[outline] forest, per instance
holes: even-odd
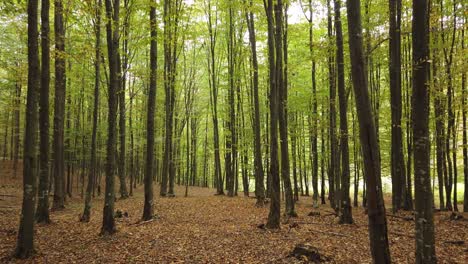
[[[468,257],[468,93],[466,86],[468,68],[467,1],[461,0],[76,0],[0,0],[0,262],[5,263],[435,263],[467,263]]]

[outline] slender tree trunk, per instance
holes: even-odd
[[[332,30],[332,21],[330,0],[327,0],[328,14],[328,36],[330,44],[329,49],[330,49],[328,59],[328,75],[330,92],[329,105],[329,126],[330,148],[330,159],[329,182],[329,194],[330,204],[332,208],[336,208],[335,197],[335,181],[336,175],[335,175],[337,163],[337,145],[338,145],[335,132],[336,124],[336,112],[335,108],[336,102],[336,89],[335,82],[334,59],[333,52],[331,51],[332,39],[333,35]]]
[[[349,44],[352,70],[352,79],[358,116],[360,127],[360,138],[364,161],[364,174],[368,181],[368,207],[369,233],[371,253],[374,263],[391,263],[387,233],[387,227],[385,209],[383,198],[381,179],[381,169],[379,156],[379,148],[375,126],[372,114],[371,104],[369,98],[365,64],[364,59],[362,39],[361,14],[360,9],[360,0],[347,0]]]
[[[277,84],[278,80],[277,75],[278,75],[275,59],[275,41],[273,9],[273,0],[265,0],[264,3],[268,25],[268,49],[269,73],[270,79],[269,83],[270,91],[269,95],[270,121],[270,150],[269,148],[270,156],[270,170],[268,174],[270,177],[270,196],[271,200],[268,218],[266,226],[272,229],[276,229],[280,227],[280,181],[279,168],[278,145],[278,88]],[[275,11],[281,13],[282,9],[275,5]],[[282,74],[282,69],[280,69],[279,74]]]
[[[36,219],[38,223],[50,223],[49,210],[48,188],[49,182],[49,95],[50,73],[50,62],[49,39],[49,12],[50,4],[49,0],[41,0],[41,47],[42,53],[40,97],[39,102],[40,136],[40,172],[39,179],[38,202],[36,214]]]
[[[411,44],[408,36],[407,41],[406,50],[406,64],[407,64],[405,72],[405,79],[406,87],[405,91],[406,105],[405,109],[406,113],[406,134],[407,156],[407,163],[406,173],[407,179],[406,181],[407,185],[407,189],[405,203],[405,209],[413,210],[412,182],[411,178],[412,166],[412,146],[413,142],[412,140],[411,125],[412,127],[411,118],[411,110],[410,104],[411,106],[410,90],[412,86],[410,75],[410,68],[412,64],[411,61],[412,60],[410,52]]]
[[[326,163],[325,159],[326,155],[326,151],[325,151],[328,140],[325,139],[325,126],[321,124],[320,128],[321,140],[321,171],[320,169],[321,175],[321,189],[320,193],[321,201],[321,205],[326,204],[325,191],[325,179]],[[326,106],[322,104],[322,121],[323,119],[324,121],[326,109],[325,111]]]
[[[313,205],[315,208],[318,207],[318,198],[319,194],[318,185],[318,152],[317,148],[318,136],[318,124],[317,101],[316,74],[316,63],[314,54],[313,31],[313,15],[312,0],[309,0],[309,20],[308,18],[309,26],[309,47],[312,60],[311,76],[312,80],[312,126],[310,130],[311,132],[311,138],[312,176],[313,200]]]
[[[444,153],[445,149],[444,140],[445,136],[444,113],[444,108],[443,99],[444,95],[443,88],[439,81],[439,71],[438,73],[439,57],[440,55],[437,48],[438,40],[437,28],[433,25],[432,36],[434,47],[431,52],[432,54],[432,81],[434,93],[433,97],[434,99],[434,113],[435,117],[436,137],[436,157],[437,173],[439,192],[439,205],[441,210],[445,210],[444,189]]]
[[[210,101],[212,108],[213,130],[214,156],[214,182],[216,186],[217,191],[216,192],[217,195],[224,195],[223,184],[223,180],[221,170],[220,148],[219,131],[218,112],[217,108],[218,104],[218,80],[217,75],[215,51],[216,51],[217,36],[218,10],[216,9],[214,19],[211,10],[212,9],[211,0],[207,0],[206,14],[208,18],[208,30],[210,39],[209,52],[209,57],[208,68],[210,77],[209,81],[210,89]]]
[[[230,197],[234,196],[234,182],[237,175],[235,167],[237,157],[236,148],[236,133],[235,129],[236,125],[235,115],[234,82],[235,66],[234,55],[234,31],[233,12],[232,1],[229,2],[228,18],[229,22],[228,27],[228,41],[227,45],[228,51],[228,76],[229,80],[228,101],[228,113],[229,117],[226,123],[226,127],[228,130],[226,134],[225,170],[226,172],[226,183],[227,195]]]
[[[14,120],[12,137],[13,141],[13,149],[12,153],[13,153],[12,157],[13,161],[13,178],[17,179],[18,163],[20,152],[20,119],[21,97],[21,84],[18,80],[15,86],[16,86],[16,91],[15,98],[14,103],[15,101],[15,107],[13,120]]]
[[[106,12],[106,25],[107,45],[109,61],[109,76],[110,80],[108,88],[108,104],[109,108],[108,115],[108,132],[106,160],[106,174],[105,197],[103,213],[103,221],[101,231],[101,235],[112,234],[116,231],[114,216],[115,189],[114,191],[115,182],[114,180],[116,169],[115,159],[117,136],[117,126],[116,122],[117,116],[117,94],[119,85],[118,66],[118,50],[117,50],[119,38],[119,22],[120,0],[105,0]]]
[[[468,130],[467,125],[467,114],[468,110],[467,105],[467,101],[468,95],[466,91],[466,73],[464,70],[462,73],[462,81],[461,85],[462,91],[462,124],[463,130],[462,134],[463,150],[463,161],[464,183],[465,188],[464,191],[464,196],[463,211],[468,213],[468,188],[465,186],[468,186],[468,138],[467,134]],[[461,46],[463,51],[465,48],[464,42],[465,32],[465,27],[462,27],[461,40]],[[465,23],[466,25],[466,20]]]
[[[8,146],[8,134],[9,126],[10,112],[8,112],[6,113],[5,122],[4,138],[3,143],[3,158],[4,162],[7,158]]]
[[[127,79],[128,61],[128,37],[129,33],[128,32],[130,27],[129,23],[128,18],[131,14],[131,9],[129,9],[128,4],[129,0],[124,0],[124,8],[126,11],[126,17],[124,18],[123,29],[123,56],[118,55],[118,76],[119,80],[118,97],[119,119],[119,134],[120,152],[118,166],[118,173],[120,184],[120,188],[119,190],[121,199],[125,199],[129,196],[128,194],[126,180],[125,181],[126,175],[126,110],[125,99]],[[119,46],[117,46],[117,50],[119,51]]]
[[[92,204],[91,203],[91,193],[95,185],[96,178],[97,164],[96,158],[97,138],[98,113],[99,109],[99,100],[100,78],[100,62],[101,44],[100,46],[101,38],[101,18],[102,0],[98,0],[94,3],[96,4],[95,11],[96,21],[94,26],[95,28],[95,59],[94,64],[95,72],[94,95],[93,118],[92,136],[91,145],[91,149],[90,168],[88,174],[88,179],[85,198],[85,202],[83,214],[80,219],[80,221],[85,222],[90,222],[90,217]]]
[[[148,101],[147,126],[146,162],[145,177],[145,195],[143,215],[142,219],[145,221],[152,219],[154,214],[153,203],[153,184],[152,179],[153,171],[154,149],[154,128],[155,108],[157,83],[157,32],[156,25],[157,27],[156,12],[156,2],[152,0],[150,8],[150,26],[151,30],[150,37],[151,35],[150,50],[150,81]]]
[[[349,195],[350,179],[349,156],[348,134],[347,111],[347,95],[345,89],[344,62],[343,39],[341,17],[340,11],[341,5],[340,0],[334,0],[335,10],[335,22],[336,36],[337,54],[338,86],[339,105],[340,113],[340,136],[341,158],[341,188],[339,197],[341,214],[340,215],[340,223],[345,224],[349,224],[353,223],[352,213],[352,209]]]
[[[55,20],[54,24],[56,48],[55,53],[55,96],[54,129],[53,144],[54,148],[53,152],[54,172],[54,187],[53,210],[59,210],[64,208],[65,197],[64,186],[65,177],[64,150],[64,131],[66,84],[66,79],[65,72],[66,68],[65,55],[65,31],[63,17],[63,4],[62,0],[55,0]]]
[[[281,177],[284,185],[285,193],[285,214],[290,217],[297,217],[294,207],[293,191],[292,189],[290,177],[289,150],[288,137],[287,133],[288,129],[287,118],[287,85],[288,87],[287,78],[287,47],[286,43],[287,35],[287,19],[283,19],[288,16],[283,16],[283,7],[282,0],[277,0],[275,11],[276,33],[275,37],[276,59],[277,84],[278,88],[279,125],[281,154]]]
[[[258,85],[258,64],[256,42],[256,34],[255,29],[254,16],[252,10],[250,9],[247,15],[246,13],[249,35],[249,40],[251,51],[253,73],[252,88],[254,111],[253,127],[254,131],[254,161],[255,183],[255,194],[257,201],[257,206],[263,206],[265,198],[264,175],[264,171],[262,161],[261,139],[260,130],[261,123],[260,116],[260,111]],[[250,0],[249,6],[252,7],[254,1]]]
[[[433,198],[431,190],[430,173],[430,152],[429,129],[429,98],[428,75],[430,63],[429,58],[429,19],[428,2],[424,0],[413,2],[413,21],[412,25],[413,61],[413,88],[412,99],[413,105],[412,109],[413,125],[414,151],[415,193],[415,200],[416,248],[416,263],[437,263],[435,252],[435,244],[433,214]]]
[[[390,86],[391,108],[392,121],[391,132],[391,165],[392,187],[392,208],[394,213],[399,210],[403,204],[403,200],[405,197],[406,184],[405,183],[406,179],[403,152],[401,122],[402,108],[401,104],[402,100],[401,91],[401,39],[400,35],[401,29],[401,0],[389,0],[390,20],[390,36],[389,53],[390,63],[389,67],[390,75]]]

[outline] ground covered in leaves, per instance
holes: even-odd
[[[291,253],[296,245],[303,244],[317,248],[322,257],[330,263],[370,263],[367,223],[367,216],[362,208],[353,208],[354,225],[339,225],[336,217],[328,206],[322,206],[318,209],[312,209],[310,197],[301,197],[297,207],[298,217],[283,223],[280,230],[267,230],[262,228],[261,224],[266,222],[269,207],[259,208],[255,206],[255,199],[241,196],[231,198],[223,196],[213,196],[213,189],[189,187],[189,197],[184,197],[185,187],[176,187],[176,198],[160,198],[155,195],[155,220],[148,222],[141,222],[143,203],[143,189],[140,185],[132,198],[116,201],[116,209],[122,212],[123,216],[116,219],[118,232],[111,236],[99,236],[102,216],[103,197],[96,197],[93,201],[92,220],[88,223],[79,223],[79,216],[82,211],[83,203],[79,193],[67,201],[66,209],[51,213],[52,224],[48,225],[36,225],[35,245],[38,252],[33,259],[19,261],[11,258],[16,242],[22,194],[19,180],[6,180],[3,168],[0,177],[0,262],[37,263],[236,263],[307,263],[307,258],[295,258]],[[468,214],[462,214],[465,220],[450,220],[450,212],[437,212],[435,216],[437,256],[440,263],[468,263]],[[388,217],[389,237],[392,259],[396,263],[414,263],[414,226],[411,213],[403,212]],[[158,194],[158,188],[156,184],[154,192]]]

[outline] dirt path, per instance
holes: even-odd
[[[69,199],[65,210],[51,213],[53,223],[48,226],[39,225],[36,229],[36,247],[38,252],[35,258],[23,263],[292,263],[301,261],[286,257],[297,243],[308,243],[318,248],[321,253],[331,258],[333,263],[370,263],[367,228],[367,217],[361,208],[353,210],[355,225],[338,225],[337,220],[328,206],[317,209],[321,216],[306,216],[311,210],[311,197],[302,197],[297,209],[299,216],[282,225],[280,231],[268,231],[257,227],[260,223],[265,223],[269,207],[256,208],[254,199],[242,197],[229,198],[224,196],[214,196],[212,189],[190,188],[188,198],[183,197],[184,187],[177,187],[175,198],[156,198],[155,210],[157,217],[153,222],[138,223],[142,215],[143,201],[142,187],[138,187],[134,196],[126,200],[119,200],[116,204],[116,209],[128,213],[128,217],[117,218],[118,233],[110,237],[99,236],[103,205],[102,198],[96,198],[93,203],[92,219],[90,223],[80,223],[78,220],[83,206],[80,197]],[[449,213],[437,213],[435,221],[437,234],[437,253],[440,263],[465,263],[468,258],[468,221],[448,221]],[[15,184],[2,184],[0,188],[0,262],[15,262],[9,256],[14,250],[17,233],[21,200],[21,194]],[[413,222],[394,217],[389,217],[389,236],[393,261],[397,263],[414,263],[414,241],[412,237],[414,230]],[[464,245],[454,245],[442,242],[446,240],[464,240]],[[155,185],[155,195],[159,191]]]

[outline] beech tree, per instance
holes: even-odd
[[[96,172],[98,171],[96,158],[97,146],[97,136],[98,116],[100,97],[99,98],[100,85],[101,77],[100,79],[101,71],[101,57],[101,18],[102,0],[97,0],[97,4],[95,8],[95,18],[96,18],[94,27],[95,35],[95,51],[94,66],[95,70],[94,83],[94,97],[93,114],[92,135],[91,146],[90,165],[90,169],[88,175],[88,180],[86,190],[85,202],[83,214],[79,220],[85,222],[90,222],[91,206],[91,197],[94,186],[96,181]]]
[[[381,179],[381,168],[379,154],[379,145],[377,139],[377,135],[372,114],[366,75],[366,70],[363,53],[362,28],[361,23],[360,0],[347,0],[347,7],[349,44],[352,73],[352,79],[359,122],[361,147],[364,161],[364,176],[367,180],[367,186],[369,233],[371,252],[374,263],[391,263],[387,233],[387,225],[383,197]]]
[[[157,65],[157,23],[155,2],[151,0],[150,13],[150,34],[151,38],[150,47],[150,83],[148,101],[147,128],[146,164],[145,173],[145,200],[142,220],[146,221],[152,219],[153,215],[153,176],[154,142],[154,124],[157,81],[156,77]]]
[[[66,92],[66,65],[65,42],[65,31],[63,11],[63,0],[54,0],[54,21],[55,43],[55,89],[54,110],[53,148],[54,188],[53,209],[58,210],[63,209],[65,205],[65,166],[64,155],[65,157],[64,144],[65,104]]]
[[[105,197],[101,233],[102,235],[113,234],[116,230],[114,215],[115,190],[114,189],[115,183],[114,179],[116,170],[115,154],[117,137],[117,127],[116,123],[117,113],[117,90],[119,86],[118,69],[118,57],[117,44],[119,40],[119,24],[120,0],[105,0],[106,18],[106,34],[107,42],[109,71],[108,98],[108,132],[106,152],[106,172]]]
[[[40,150],[41,148],[40,163],[39,188],[38,193],[38,201],[36,215],[37,222],[42,223],[50,223],[49,210],[49,148],[49,96],[50,74],[50,62],[49,39],[49,10],[50,4],[48,0],[41,0],[41,41],[42,61],[41,68],[40,91],[39,107],[40,135]]]
[[[413,51],[412,55],[413,63],[413,91],[412,95],[413,101],[412,111],[413,123],[414,151],[415,193],[416,257],[416,263],[437,263],[435,252],[435,242],[433,212],[433,200],[431,187],[430,166],[429,119],[429,99],[428,86],[429,58],[429,24],[428,20],[429,12],[429,8],[428,1],[413,1],[413,24],[412,37]],[[446,198],[450,201],[450,196]]]
[[[36,138],[37,122],[37,97],[40,86],[40,76],[39,53],[37,40],[39,35],[38,30],[38,0],[30,0],[27,5],[28,23],[28,84],[25,123],[25,139],[23,159],[23,198],[18,235],[17,243],[15,251],[15,256],[19,258],[27,258],[34,254],[34,209],[36,197],[35,183],[36,179],[36,152],[35,150],[37,142]]]

